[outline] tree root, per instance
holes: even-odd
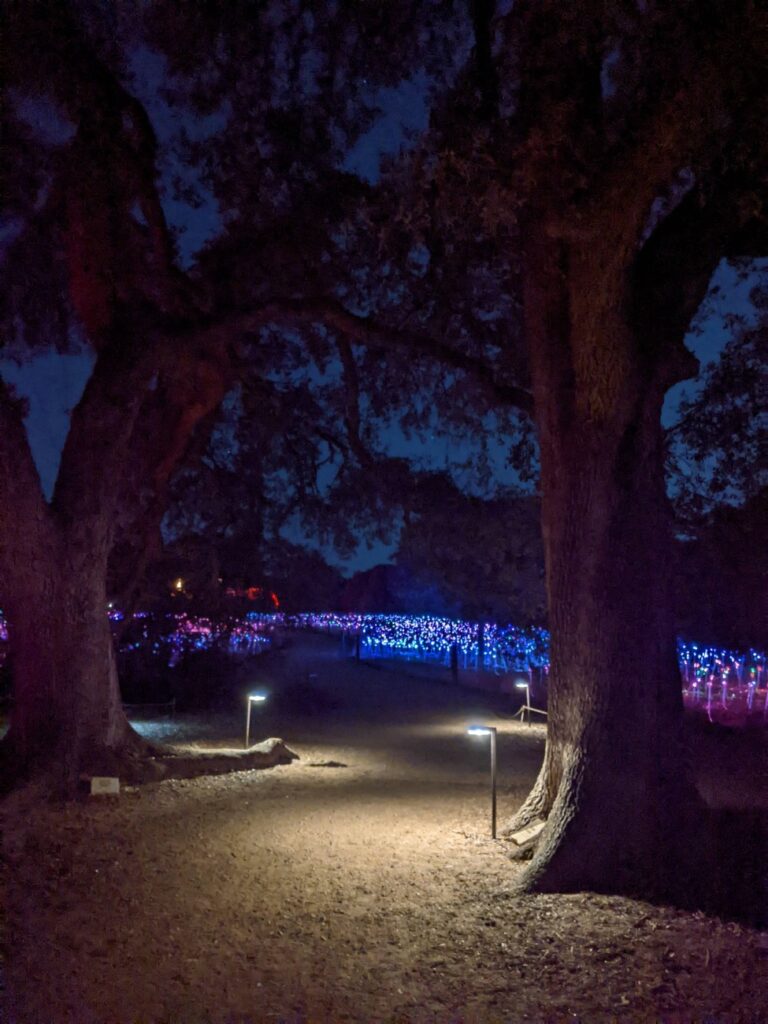
[[[289,763],[299,757],[279,738],[270,738],[246,750],[226,749],[187,749],[150,743],[131,729],[118,749],[91,750],[76,766],[60,759],[55,752],[36,765],[25,764],[18,759],[11,743],[0,743],[0,798],[33,782],[36,790],[55,799],[75,799],[83,795],[92,776],[118,777],[125,784],[144,784],[175,778],[193,778],[199,776],[266,768]]]
[[[513,845],[511,849],[508,853],[508,860],[515,862],[526,862],[532,860],[539,842],[538,837],[521,844]]]
[[[509,859],[513,861],[526,861],[531,860],[540,842],[546,823],[544,819],[537,819],[527,827],[509,835],[512,847],[509,853]]]
[[[501,830],[501,837],[505,839],[511,839],[515,833],[528,828],[547,818],[553,802],[549,794],[550,792],[548,765],[546,758],[544,763],[531,791],[517,812],[505,824]]]
[[[289,764],[299,756],[287,747],[282,739],[270,738],[245,750],[225,749],[200,749],[192,750],[174,747],[158,748],[158,753],[147,764],[147,777],[135,781],[154,781],[158,779],[180,779],[273,767],[279,764]]]

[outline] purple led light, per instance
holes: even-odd
[[[532,681],[534,671],[548,672],[549,635],[546,630],[423,615],[417,616],[377,614],[306,613],[292,615],[252,612],[241,618],[229,617],[217,619],[183,613],[161,616],[140,612],[134,614],[133,638],[121,644],[121,651],[132,650],[151,643],[152,652],[174,667],[188,652],[216,648],[243,655],[255,654],[269,646],[276,627],[314,630],[359,639],[360,653],[365,658],[401,658],[451,665],[452,654],[460,668],[503,674],[524,671]],[[678,653],[685,704],[697,708],[704,697],[709,717],[737,719],[762,703],[763,718],[768,720],[768,680],[766,653],[753,649],[741,651],[679,640]],[[8,641],[8,632],[5,620],[0,613],[0,644]],[[108,609],[109,620],[119,622],[123,617],[119,609]],[[714,700],[717,683],[719,700]],[[0,648],[0,664],[5,656]]]

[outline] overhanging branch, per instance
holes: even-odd
[[[499,404],[514,407],[529,415],[533,412],[533,400],[531,392],[520,386],[499,381],[493,369],[481,359],[460,351],[425,334],[377,323],[372,318],[355,315],[333,299],[274,300],[252,310],[229,315],[201,327],[196,333],[197,340],[203,343],[236,339],[237,334],[252,333],[269,324],[286,327],[310,323],[319,323],[343,335],[357,344],[431,358],[447,366],[467,373]]]
[[[346,336],[341,335],[337,340],[337,346],[342,364],[343,378],[345,389],[345,410],[344,419],[349,446],[362,465],[368,465],[373,460],[362,442],[360,434],[360,394],[358,370],[353,351]]]

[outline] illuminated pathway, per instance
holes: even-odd
[[[581,895],[515,899],[513,889],[519,870],[504,857],[504,844],[489,840],[488,747],[463,732],[471,720],[499,727],[500,820],[517,806],[533,780],[543,748],[543,728],[518,725],[495,715],[489,697],[339,659],[335,640],[307,636],[295,642],[282,659],[269,657],[254,684],[273,689],[269,712],[257,720],[256,735],[281,734],[302,760],[273,770],[155,785],[123,796],[119,803],[56,808],[41,804],[5,808],[5,857],[14,868],[8,880],[9,987],[24,994],[16,1019],[35,1024],[132,1024],[136,1021],[232,1022],[398,1022],[583,1020],[603,1024],[620,1009],[622,1024],[664,1019],[684,1010],[693,1019],[735,1020],[733,1009],[765,1006],[766,965],[755,933],[703,917],[622,899]],[[179,722],[203,742],[217,735],[222,746],[242,742],[242,715],[235,719]],[[720,780],[728,774],[708,756]]]

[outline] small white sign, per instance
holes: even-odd
[[[90,792],[91,796],[112,795],[119,795],[120,789],[119,778],[113,777],[91,777]]]

